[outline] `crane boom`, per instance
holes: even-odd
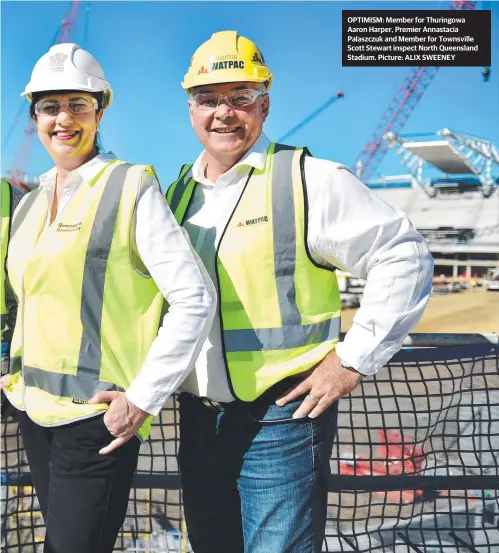
[[[330,98],[323,104],[299,123],[280,138],[279,138],[277,142],[282,142],[287,139],[296,132],[316,117],[332,104],[345,96],[341,92],[336,94]]]
[[[352,167],[357,176],[365,181],[371,178],[377,170],[388,149],[388,145],[383,137],[388,133],[399,134],[416,107],[438,71],[440,67],[412,67],[405,79],[386,110],[366,145]],[[475,8],[477,1],[461,0],[451,1],[451,10],[471,10]]]
[[[397,135],[403,127],[431,82],[438,71],[439,67],[413,67],[410,71],[384,113],[374,132],[355,163],[353,169],[359,178],[367,180],[372,177],[388,150],[388,145],[383,136],[390,131]]]

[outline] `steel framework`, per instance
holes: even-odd
[[[412,67],[407,76],[382,116],[372,135],[354,164],[352,168],[359,178],[365,181],[372,178],[388,150],[388,145],[384,137],[389,132],[397,134],[401,131],[436,75],[440,67]],[[477,1],[452,1],[451,10],[471,10],[476,7]]]

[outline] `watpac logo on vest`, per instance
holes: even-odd
[[[269,220],[268,216],[261,216],[261,217],[250,219],[248,219],[244,221],[240,221],[236,226],[237,227],[242,227],[261,224],[263,223],[267,223]]]
[[[72,398],[72,403],[77,404],[83,405],[88,403],[87,400],[82,399],[78,398]]]
[[[81,228],[82,222],[80,222],[73,224],[69,224],[59,223],[58,226],[56,230],[58,232],[70,232],[79,231]]]

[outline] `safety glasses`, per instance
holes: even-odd
[[[66,107],[71,114],[78,115],[88,113],[97,109],[98,107],[98,103],[96,99],[92,97],[73,97],[63,101],[56,98],[40,99],[35,105],[34,110],[37,115],[53,117],[57,116],[63,107]]]
[[[267,92],[251,89],[237,90],[229,94],[222,94],[213,92],[207,93],[201,93],[190,97],[190,104],[197,109],[206,110],[204,111],[214,110],[218,107],[221,101],[224,100],[233,108],[244,108],[254,103],[258,97],[266,93]]]

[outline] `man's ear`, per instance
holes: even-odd
[[[270,106],[270,98],[269,94],[265,94],[262,99],[262,103],[263,119],[265,121],[269,114]]]
[[[191,126],[195,127],[194,126],[193,121],[193,111],[194,109],[190,102],[188,101],[189,116],[190,118]]]

